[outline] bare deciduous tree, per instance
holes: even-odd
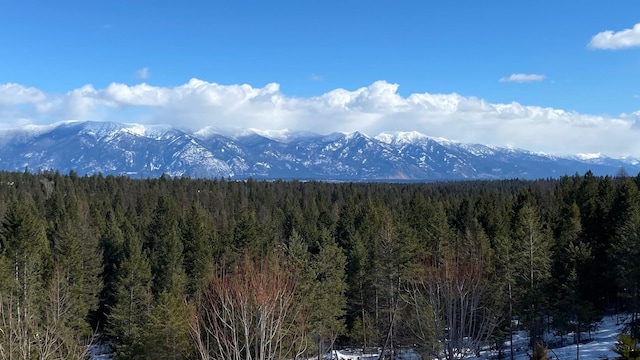
[[[39,305],[33,300],[34,296],[18,296],[9,293],[5,297],[0,291],[0,359],[30,359],[36,357],[40,359],[87,359],[89,348],[96,334],[86,339],[78,338],[76,329],[71,328],[67,322],[73,309],[69,300],[68,278],[65,272],[58,267],[55,267],[44,298],[43,311],[39,311]],[[23,292],[30,293],[29,287],[24,287]]]
[[[301,302],[294,299],[297,282],[296,272],[282,264],[278,258],[255,261],[246,257],[229,272],[222,270],[212,279],[192,311],[191,330],[201,359],[256,360],[266,360],[297,357],[304,352],[304,328],[297,305]]]

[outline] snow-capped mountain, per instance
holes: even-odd
[[[561,158],[522,150],[458,143],[413,132],[383,133],[373,137],[357,132],[322,135],[305,132],[243,129],[229,135],[207,128],[193,133],[168,126],[146,126],[113,122],[91,122],[70,121],[44,126],[30,126],[0,131],[0,170],[57,170],[63,173],[73,170],[80,174],[100,173],[145,178],[167,174],[173,176],[277,179],[332,180],[441,180],[517,178],[526,179],[556,177],[591,171],[596,175],[615,174],[623,167],[630,175],[640,172],[640,163],[636,160],[621,160],[608,158],[600,154],[579,154],[573,157]]]

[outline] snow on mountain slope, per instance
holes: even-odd
[[[553,177],[591,171],[596,175],[615,174],[623,167],[630,175],[640,171],[639,161],[608,158],[604,156],[580,156],[561,158],[517,149],[501,148],[476,144],[464,144],[415,132],[386,132],[373,137],[357,132],[322,135],[288,130],[270,131],[242,129],[228,135],[209,127],[193,132],[162,125],[125,124],[114,122],[93,122],[67,121],[54,124],[0,130],[0,170],[22,170],[27,168],[33,171],[52,169],[64,172],[73,170],[81,174],[101,173],[139,177],[155,177],[165,174],[174,176],[238,178],[344,180],[352,181],[403,180],[425,181],[440,180],[522,178],[527,179]]]
[[[388,144],[417,144],[429,141],[433,141],[442,144],[457,144],[456,142],[443,138],[431,137],[415,131],[409,132],[385,132],[381,133],[374,138]]]

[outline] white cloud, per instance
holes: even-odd
[[[640,22],[632,28],[623,30],[616,32],[609,30],[601,32],[592,37],[591,41],[589,42],[588,47],[594,49],[599,49],[612,50],[636,47],[640,47]]]
[[[512,74],[508,77],[504,77],[500,79],[500,82],[514,82],[519,83],[530,82],[541,81],[545,79],[545,75],[535,74],[529,74],[516,73]]]
[[[21,104],[32,104],[40,102],[44,100],[47,96],[41,91],[32,87],[28,87],[14,83],[7,83],[5,84],[0,84],[0,106],[11,106]]]
[[[322,81],[324,80],[322,76],[321,75],[313,74],[310,76],[310,80],[315,81]]]
[[[147,79],[150,77],[150,73],[148,67],[145,67],[140,69],[135,73],[135,77],[142,79]]]
[[[198,129],[208,126],[219,128],[234,127],[269,130],[278,129],[306,130],[324,134],[336,131],[360,131],[373,136],[384,131],[418,131],[425,134],[465,142],[503,146],[507,145],[555,154],[600,153],[612,156],[640,156],[640,112],[611,117],[584,114],[558,109],[524,105],[517,103],[494,104],[480,98],[449,94],[416,93],[405,96],[399,94],[397,84],[380,81],[354,90],[336,89],[315,97],[286,97],[275,82],[258,88],[247,84],[223,85],[192,78],[188,83],[173,87],[153,86],[145,83],[131,86],[114,82],[105,88],[97,89],[90,85],[71,90],[64,94],[49,94],[37,89],[17,84],[0,84],[0,125],[15,126],[26,124],[44,124],[62,120],[108,120],[147,124],[170,124],[183,128]]]

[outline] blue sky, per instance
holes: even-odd
[[[0,123],[5,127],[70,120],[109,120],[144,123],[170,123],[192,128],[234,126],[267,129],[289,128],[327,133],[333,131],[362,131],[374,136],[381,131],[416,131],[455,140],[525,148],[552,153],[600,152],[614,156],[640,156],[636,120],[640,119],[640,24],[640,1],[608,1],[459,1],[455,0],[393,1],[240,1],[138,1],[100,0],[20,1],[0,0]]]

